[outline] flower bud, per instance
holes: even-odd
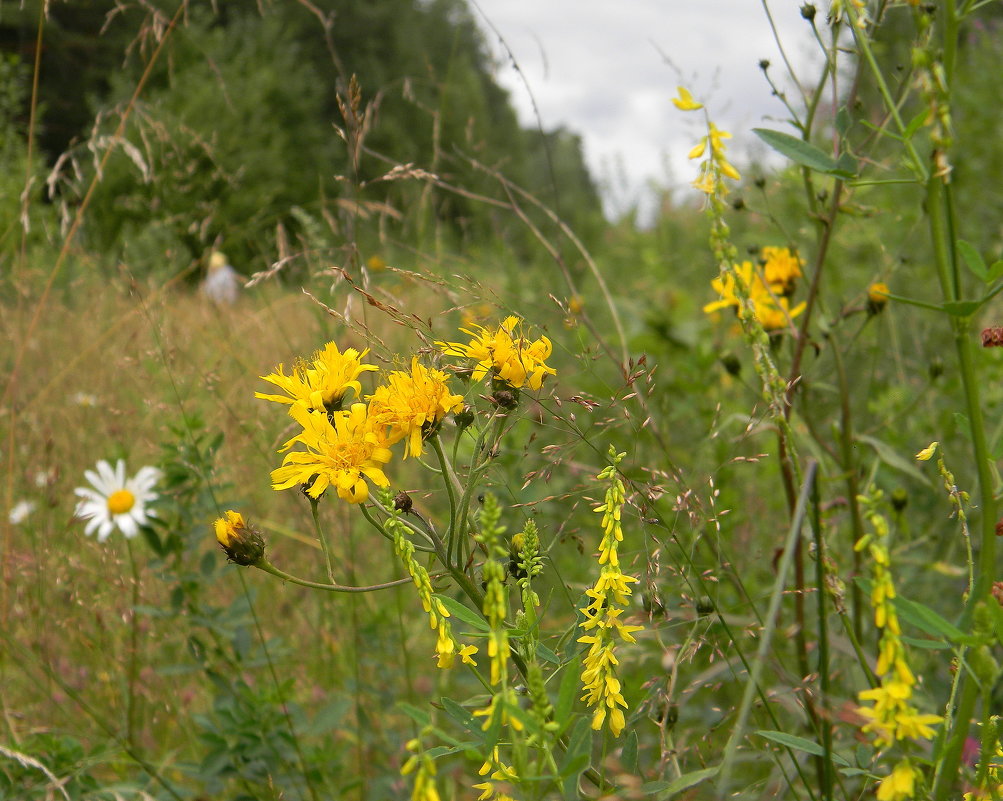
[[[882,311],[888,302],[888,294],[889,290],[886,284],[882,282],[872,283],[868,288],[867,295],[867,309],[870,314],[876,314]]]
[[[896,512],[900,512],[904,510],[908,503],[908,495],[907,491],[900,487],[892,492],[890,497],[891,505]]]
[[[402,491],[393,497],[393,505],[396,510],[404,514],[410,513],[413,507],[413,502],[409,495],[406,492]]]
[[[817,11],[815,6],[810,3],[805,3],[800,8],[801,16],[806,20],[811,21],[815,18]]]
[[[214,524],[216,538],[229,560],[241,566],[253,566],[262,560],[265,550],[265,544],[260,532],[246,524],[242,515],[229,509],[223,518],[217,519]]]

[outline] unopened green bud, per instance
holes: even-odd
[[[906,490],[902,488],[896,488],[891,494],[890,499],[892,507],[896,512],[900,512],[904,510],[908,503],[908,494]]]
[[[968,656],[968,663],[974,675],[981,685],[985,687],[991,687],[995,684],[1000,672],[999,664],[993,656],[990,648],[986,644],[973,649]]]

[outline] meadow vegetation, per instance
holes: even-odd
[[[995,573],[1003,449],[1003,338],[997,294],[1003,286],[998,83],[1002,6],[987,0],[843,0],[791,9],[818,48],[817,73],[791,75],[783,64],[759,64],[786,104],[790,119],[752,132],[719,130],[714,108],[667,69],[665,97],[693,133],[693,192],[664,188],[655,220],[606,219],[573,132],[521,130],[463,0],[249,3],[240,1],[26,2],[2,9],[0,76],[0,303],[3,455],[0,554],[0,799],[764,798],[997,799],[1003,792],[999,670],[1003,589]],[[236,305],[215,305],[197,291],[213,252],[222,250],[248,283]],[[770,166],[742,161],[733,142],[756,135],[779,156]],[[113,473],[122,459],[126,476],[156,476],[154,501]]]

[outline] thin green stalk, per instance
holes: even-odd
[[[138,626],[138,615],[140,578],[139,571],[131,539],[127,539],[127,549],[130,561],[132,590],[131,594],[129,659],[127,681],[126,734],[126,739],[132,747],[136,746],[135,732],[136,704],[136,689],[138,670],[139,635]]]
[[[762,672],[767,660],[776,626],[777,616],[783,597],[787,577],[793,562],[796,541],[800,538],[807,510],[808,501],[818,468],[817,462],[811,461],[808,465],[782,555],[777,571],[777,578],[774,584],[757,653],[753,661],[734,727],[725,747],[717,782],[717,790],[722,797],[728,793],[732,769],[739,742],[744,736],[746,725],[754,698],[759,690]]]
[[[449,522],[447,530],[446,547],[447,560],[451,557],[458,530],[456,498],[454,487],[454,481],[459,489],[459,483],[452,466],[447,459],[443,450],[441,442],[437,434],[431,437],[429,441],[437,455],[447,493],[449,506]]]
[[[812,523],[815,541],[816,584],[818,628],[819,721],[821,730],[823,751],[821,777],[821,796],[827,801],[832,801],[834,776],[831,716],[829,712],[830,678],[830,661],[827,619],[825,581],[825,564],[826,554],[825,543],[822,533],[820,514],[820,501],[817,483],[813,482],[811,491]]]
[[[329,544],[326,537],[323,532],[319,517],[319,500],[308,495],[311,506],[311,511],[315,529],[316,535],[320,543],[325,559],[328,577],[332,585],[338,585],[334,574],[333,559]]]
[[[300,578],[287,573],[276,567],[266,560],[264,558],[253,566],[280,579],[297,585],[313,589],[342,593],[364,593],[387,589],[410,583],[412,579],[408,578],[400,579],[378,584],[358,586],[320,583]]]

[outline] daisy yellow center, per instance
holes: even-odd
[[[135,504],[135,497],[132,492],[127,489],[122,489],[116,491],[109,496],[107,500],[107,506],[110,513],[114,515],[124,514],[130,511]]]

